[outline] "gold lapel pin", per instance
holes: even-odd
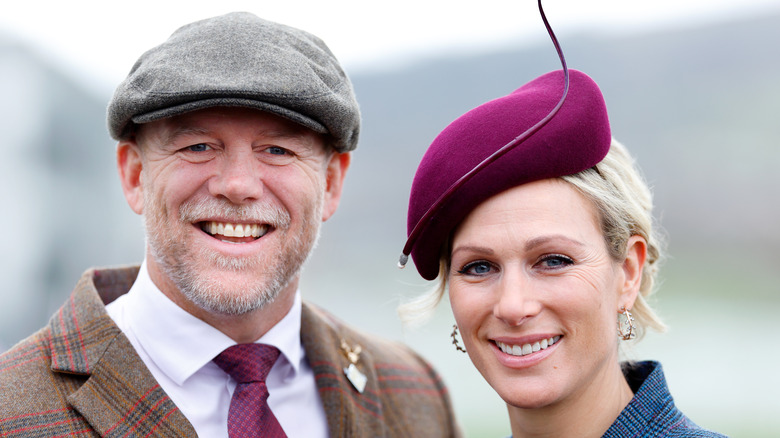
[[[362,348],[358,343],[351,347],[346,341],[345,339],[341,339],[341,348],[343,351],[345,356],[350,362],[349,366],[343,369],[345,375],[354,388],[360,393],[362,394],[364,390],[368,379],[357,367],[357,361],[358,363],[362,349]]]

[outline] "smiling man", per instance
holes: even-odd
[[[301,269],[316,243],[321,223],[331,217],[338,207],[351,152],[357,145],[360,117],[350,81],[324,43],[308,33],[240,12],[188,24],[175,32],[167,41],[143,54],[114,95],[108,109],[109,131],[118,142],[117,164],[123,191],[130,208],[145,219],[146,255],[140,266],[87,270],[68,301],[46,327],[0,356],[0,437],[38,436],[373,437],[458,436],[447,391],[436,372],[419,356],[402,345],[361,334],[302,299],[298,286]]]

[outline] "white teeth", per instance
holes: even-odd
[[[211,221],[206,227],[206,231],[213,235],[220,235],[228,237],[253,237],[257,238],[267,233],[268,229],[268,225],[250,224],[236,224]]]
[[[537,352],[545,349],[557,342],[560,338],[560,336],[557,336],[539,341],[532,344],[512,345],[497,341],[495,342],[504,353],[517,356],[522,356]]]

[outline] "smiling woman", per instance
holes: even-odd
[[[545,179],[515,187],[492,197],[473,210],[455,232],[448,276],[450,301],[467,350],[473,362],[493,388],[522,416],[530,410],[573,408],[574,393],[591,393],[594,398],[605,391],[615,395],[612,409],[618,413],[633,395],[625,380],[620,378],[615,335],[615,308],[632,307],[646,244],[640,237],[632,239],[630,252],[623,261],[614,260],[609,254],[592,204],[570,185],[559,179]],[[590,423],[602,431],[608,427],[614,418],[605,424]],[[525,417],[520,423],[525,429],[533,423]]]
[[[403,315],[438,304],[447,290],[455,319],[468,356],[487,382],[507,404],[513,436],[644,437],[722,436],[700,428],[674,406],[659,362],[620,363],[619,342],[636,338],[644,328],[664,329],[645,299],[651,294],[662,250],[652,219],[652,196],[626,149],[612,138],[604,101],[598,86],[583,72],[563,70],[541,76],[510,94],[481,105],[455,120],[436,137],[418,167],[409,201],[407,250],[423,278],[439,280],[439,289],[401,309]]]
[[[659,362],[620,363],[618,342],[633,338],[645,327],[663,330],[663,325],[644,300],[651,294],[662,248],[653,227],[651,194],[625,148],[611,137],[605,106],[597,85],[583,73],[571,70],[568,96],[557,114],[533,135],[518,143],[511,151],[473,173],[473,169],[551,110],[565,86],[567,72],[557,71],[539,77],[509,95],[481,105],[453,122],[435,139],[418,168],[410,195],[408,248],[422,277],[440,281],[439,289],[401,309],[404,315],[438,303],[448,289],[452,309],[468,355],[484,378],[507,404],[513,436],[572,436],[591,437],[654,436],[721,436],[699,428],[676,408],[668,391]],[[473,176],[463,184],[463,175]]]

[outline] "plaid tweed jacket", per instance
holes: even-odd
[[[154,436],[165,437],[196,436],[194,429],[154,379],[129,342],[105,311],[104,304],[127,292],[137,275],[137,266],[119,269],[89,270],[83,275],[70,298],[51,319],[49,325],[0,356],[0,437],[117,437]],[[316,307],[304,302],[301,332],[302,343],[314,372],[332,437],[443,437],[460,436],[446,388],[435,371],[421,358],[403,345],[363,335],[351,329]],[[358,393],[346,379],[343,369],[350,364],[340,348],[342,340],[364,347],[357,366],[368,378],[364,393]]]

